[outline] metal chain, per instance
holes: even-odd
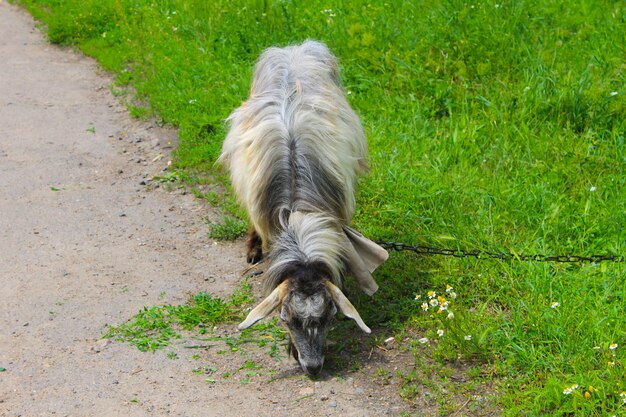
[[[440,248],[421,245],[409,245],[404,243],[394,242],[379,241],[375,243],[388,250],[401,251],[409,251],[423,255],[434,255],[451,256],[459,258],[472,257],[479,259],[495,259],[517,261],[551,262],[566,263],[580,263],[584,262],[595,263],[607,261],[617,263],[622,263],[626,262],[626,255],[591,255],[587,256],[571,255],[558,255],[554,256],[538,254],[497,253],[478,250],[471,250],[471,251],[459,249]]]

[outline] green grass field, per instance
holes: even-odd
[[[51,42],[77,46],[116,74],[118,88],[133,91],[126,99],[134,116],[151,117],[179,128],[180,141],[173,167],[195,182],[224,181],[226,177],[213,166],[225,134],[224,118],[246,98],[255,59],[264,48],[313,38],[325,41],[340,59],[344,85],[368,135],[372,170],[361,182],[355,225],[370,238],[463,249],[551,254],[626,254],[626,4],[620,1],[582,0],[574,3],[551,0],[429,1],[167,0],[22,0],[18,1],[46,25]],[[569,264],[425,257],[395,252],[375,276],[382,288],[371,301],[357,295],[355,303],[370,326],[382,333],[409,336],[416,363],[414,373],[404,376],[403,396],[410,402],[427,388],[436,391],[441,415],[454,413],[454,398],[479,394],[494,397],[493,412],[509,415],[626,416],[626,263]],[[239,215],[231,197],[210,193],[204,196],[225,208],[225,215]],[[444,371],[455,364],[464,365],[469,383],[458,384]],[[240,233],[242,227],[231,219],[227,229]],[[441,314],[436,303],[449,305]]]

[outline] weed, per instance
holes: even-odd
[[[136,346],[141,351],[153,351],[168,346],[171,339],[177,339],[181,337],[177,329],[189,330],[196,329],[201,334],[206,332],[206,327],[225,322],[231,321],[238,317],[238,313],[232,304],[229,304],[218,298],[205,293],[200,293],[190,298],[186,305],[179,306],[165,305],[161,306],[145,307],[134,317],[119,326],[108,326],[104,337],[128,342]]]
[[[193,373],[198,374],[214,374],[217,370],[217,368],[209,366],[202,366],[204,367],[194,368],[192,371]]]
[[[181,173],[176,171],[172,171],[168,172],[164,175],[160,176],[156,176],[152,178],[153,181],[161,183],[170,183],[179,182],[181,181],[183,177]]]
[[[220,240],[234,240],[244,235],[248,228],[247,222],[228,216],[222,216],[223,223],[209,223],[209,237]]]
[[[243,306],[252,304],[253,298],[248,281],[244,280],[227,302],[203,292],[191,297],[186,304],[176,306],[168,305],[145,307],[136,315],[125,323],[117,326],[107,326],[103,337],[128,342],[142,351],[154,351],[169,346],[172,340],[183,338],[182,332],[195,332],[187,337],[197,342],[215,342],[224,345],[228,348],[215,352],[221,354],[237,352],[245,345],[254,344],[261,348],[268,346],[268,354],[275,358],[281,357],[279,347],[287,338],[286,332],[280,328],[275,320],[261,324],[245,330],[235,336],[209,336],[213,326],[223,323],[231,323],[241,319],[241,311]],[[188,349],[200,349],[208,346],[200,344],[183,346]],[[171,351],[166,354],[171,359],[178,359],[178,353]],[[254,363],[246,362],[246,368],[254,368]],[[200,355],[193,355],[191,359],[199,359]]]
[[[384,379],[389,379],[391,376],[388,370],[384,368],[378,368],[376,372],[376,377]]]

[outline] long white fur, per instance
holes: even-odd
[[[358,175],[367,169],[367,144],[359,118],[350,107],[340,81],[337,60],[324,44],[313,41],[308,41],[300,45],[266,49],[257,62],[249,98],[229,116],[230,130],[224,142],[220,162],[230,170],[232,183],[241,202],[246,208],[253,225],[266,247],[283,246],[285,257],[274,256],[270,269],[278,271],[283,263],[295,260],[311,261],[320,260],[325,262],[332,272],[334,282],[338,283],[343,265],[341,242],[337,237],[342,225],[350,224],[355,208],[355,188]],[[297,212],[304,215],[291,216]]]
[[[332,282],[341,288],[341,277],[343,273],[343,260],[345,256],[344,240],[342,240],[342,229],[338,227],[337,220],[319,213],[313,213],[303,214],[296,212],[274,242],[272,249],[271,263],[267,271],[267,277],[266,284],[269,289],[275,288],[280,282],[284,270],[294,263],[304,264],[314,262],[321,262],[329,268]]]

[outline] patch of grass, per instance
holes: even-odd
[[[168,305],[145,307],[136,315],[125,323],[117,326],[108,326],[104,335],[105,338],[112,338],[130,343],[142,351],[152,351],[163,348],[169,345],[171,340],[181,338],[181,330],[193,330],[204,335],[207,331],[207,327],[226,322],[232,322],[240,317],[239,304],[224,301],[220,298],[212,296],[206,293],[199,293],[189,299],[187,304],[178,306]]]
[[[252,304],[254,299],[246,279],[227,301],[203,292],[191,297],[185,305],[166,305],[145,307],[137,314],[126,322],[116,326],[112,325],[107,326],[103,337],[125,342],[135,346],[141,351],[154,351],[170,346],[173,340],[185,339],[188,343],[183,346],[188,349],[199,349],[214,345],[205,342],[217,344],[225,348],[217,353],[238,352],[244,345],[253,344],[260,348],[268,347],[268,354],[272,357],[281,357],[279,345],[284,345],[287,338],[286,332],[278,326],[276,319],[244,330],[234,336],[212,336],[212,327],[219,324],[237,322],[242,320],[243,307]],[[167,357],[171,359],[178,359],[178,353],[169,350]],[[200,356],[191,355],[195,359]]]
[[[182,181],[183,177],[181,173],[176,171],[170,171],[165,174],[160,176],[156,176],[152,178],[153,181],[161,183],[173,183]]]
[[[250,359],[244,361],[242,365],[232,371],[225,372],[221,374],[222,379],[227,379],[235,375],[239,375],[239,383],[243,385],[248,384],[251,379],[265,375],[271,375],[272,371],[266,372],[262,372],[263,367]],[[206,366],[204,367],[195,368],[192,372],[199,375],[211,375],[204,380],[204,381],[211,384],[219,382],[215,377],[217,372],[217,368]]]
[[[247,231],[249,227],[247,222],[240,219],[229,216],[222,216],[222,223],[213,223],[209,222],[209,237],[219,240],[234,240],[244,235]]]
[[[19,1],[47,25],[51,41],[78,46],[116,74],[119,91],[135,91],[133,112],[138,116],[150,113],[179,128],[180,142],[172,168],[199,182],[228,180],[214,165],[225,133],[224,118],[247,97],[254,60],[265,47],[316,38],[326,42],[340,58],[343,80],[350,102],[362,118],[370,142],[371,173],[361,180],[355,226],[371,238],[454,248],[556,254],[626,254],[626,171],[626,68],[624,64],[625,4],[618,2],[584,0],[571,5],[558,1],[457,1],[336,2],[332,5],[319,1],[228,1],[170,0],[158,2],[118,0],[23,0]],[[407,399],[422,389],[422,377],[445,372],[432,380],[431,392],[462,392],[444,370],[455,363],[472,364],[467,373],[478,386],[497,392],[494,408],[510,415],[582,416],[623,414],[625,406],[619,394],[626,389],[624,349],[626,345],[626,267],[622,264],[554,264],[447,258],[424,258],[396,252],[375,276],[382,289],[371,299],[351,288],[350,295],[366,322],[378,332],[427,337],[431,343],[413,345],[417,373],[404,379]],[[432,310],[424,312],[414,294],[445,290],[448,283],[458,295],[452,321]],[[162,308],[144,310],[139,328],[169,341],[174,314]],[[234,218],[244,219],[225,183],[224,191],[198,192]],[[216,236],[233,237],[244,231],[243,221],[231,220],[216,228]],[[455,394],[430,399],[442,413],[454,412]],[[355,329],[341,321],[334,332],[341,338]]]
[[[285,347],[288,336],[287,332],[277,324],[277,319],[275,318],[267,322],[256,325],[248,329],[242,331],[239,337],[235,338],[231,337],[225,337],[218,340],[225,342],[231,352],[240,350],[242,346],[250,343],[255,344],[260,348],[268,348],[267,352],[270,357],[277,358],[283,357],[280,347]]]

